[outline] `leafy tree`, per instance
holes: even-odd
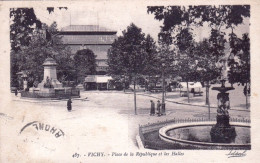
[[[124,85],[124,91],[125,93],[126,85],[127,72],[125,69],[124,63],[125,59],[124,56],[126,57],[121,50],[123,47],[123,41],[124,41],[122,36],[121,35],[118,39],[113,42],[111,47],[108,51],[108,58],[107,62],[109,66],[108,69],[108,74],[110,74],[114,79],[118,81],[122,81],[123,79]]]
[[[11,53],[11,57],[10,55],[11,61],[11,86],[16,87],[18,86],[17,77],[16,73],[18,72],[19,67],[18,60],[19,62],[18,57],[16,52],[20,50],[22,45],[23,46],[28,46],[31,39],[31,36],[34,28],[33,26],[39,27],[40,29],[41,25],[41,22],[37,19],[35,14],[33,8],[11,8],[10,11],[10,18],[12,21],[10,27],[10,33]]]
[[[191,81],[197,81],[198,77],[199,77],[198,74],[197,68],[195,63],[196,63],[196,58],[188,55],[182,55],[180,59],[178,59],[176,67],[178,76],[180,76],[182,79],[182,81],[185,81],[187,85],[187,93],[188,103],[190,102],[189,95],[189,87],[188,82]]]
[[[211,6],[208,5],[206,6],[156,6],[148,7],[147,13],[153,13],[156,19],[163,22],[162,30],[159,35],[161,35],[165,38],[171,39],[167,41],[176,45],[182,50],[182,48],[191,47],[190,45],[183,44],[180,47],[181,40],[184,37],[180,37],[178,40],[178,35],[186,34],[182,27],[188,27],[190,32],[190,27],[195,28],[198,26],[202,26],[207,23],[211,29],[211,35],[209,39],[210,43],[211,51],[214,55],[213,62],[216,56],[218,60],[219,58],[224,55],[225,41],[224,35],[227,35],[227,29],[231,29],[231,32],[228,34],[229,38],[229,42],[231,50],[234,56],[238,55],[238,51],[236,47],[237,43],[237,37],[235,33],[235,27],[243,22],[245,18],[250,17],[250,5],[229,5]],[[231,81],[241,82],[242,78],[240,81],[234,79],[234,76],[230,76]],[[231,66],[233,62],[229,64]],[[213,58],[208,57],[209,59]]]
[[[108,69],[108,73],[111,75],[124,75],[126,72],[125,68],[124,63],[126,59],[127,55],[124,55],[125,52],[121,50],[124,48],[124,38],[121,36],[120,36],[112,43],[111,47],[108,51],[108,59],[107,61],[109,66]]]
[[[221,77],[221,72],[219,68],[216,65],[219,61],[221,57],[225,56],[225,46],[226,40],[224,37],[224,33],[219,31],[220,30],[211,29],[211,34],[209,38],[210,39],[205,39],[200,43],[198,44],[197,48],[197,52],[196,57],[197,55],[197,61],[199,61],[199,66],[198,64],[199,69],[200,79],[199,81],[207,83],[206,84],[206,105],[209,105],[209,86],[210,88],[209,82],[218,78]]]
[[[144,46],[146,54],[144,62],[145,62],[145,66],[143,72],[144,75],[153,76],[157,74],[156,71],[158,71],[157,69],[157,65],[156,65],[158,61],[157,58],[158,57],[157,52],[157,47],[155,42],[152,37],[148,34],[145,39],[144,44]]]
[[[158,36],[161,36],[161,40],[166,44],[170,44],[174,43],[177,48],[182,55],[181,60],[178,61],[178,65],[175,67],[177,67],[179,76],[181,76],[183,80],[185,80],[187,83],[188,103],[189,101],[189,94],[188,81],[193,80],[194,74],[195,72],[193,67],[195,62],[194,63],[193,50],[194,50],[193,43],[194,42],[190,27],[191,23],[192,23],[190,14],[187,8],[183,6],[170,6],[166,7],[160,6],[157,6],[153,7],[148,7],[148,13],[154,13],[155,15],[155,19],[159,20],[159,21],[163,20],[163,26],[161,27],[161,31]]]
[[[135,114],[137,114],[136,103],[136,92],[135,88],[136,86],[137,76],[144,73],[146,57],[145,42],[145,36],[143,32],[142,34],[142,30],[132,23],[131,25],[126,28],[128,29],[123,31],[123,36],[120,37],[113,43],[111,48],[108,54],[108,58],[109,72],[112,74],[123,74],[127,75],[133,80],[134,88],[134,96],[135,110]]]
[[[179,32],[176,36],[176,44],[179,50],[182,55],[179,60],[178,62],[177,69],[178,67],[179,77],[180,75],[185,82],[186,80],[187,86],[187,93],[188,103],[190,102],[189,95],[189,86],[188,82],[190,81],[194,81],[196,77],[198,77],[197,73],[196,68],[194,53],[194,42],[193,37],[191,31],[190,33],[189,25],[187,25],[187,27],[182,29],[181,28]]]
[[[148,91],[149,87],[149,83],[152,83],[155,76],[161,74],[161,70],[160,72],[158,68],[162,66],[161,65],[159,62],[158,53],[157,47],[158,48],[155,42],[152,37],[148,34],[145,39],[144,46],[146,54],[146,56],[144,62],[145,66],[142,75],[143,73],[143,77],[146,77],[145,82],[145,87]]]
[[[232,83],[236,83],[234,82],[240,83],[244,86],[245,84],[245,89],[244,93],[246,97],[246,108],[248,108],[248,96],[249,92],[247,90],[249,89],[250,92],[250,89],[248,88],[248,84],[250,84],[250,39],[248,35],[248,33],[244,33],[242,39],[238,38],[235,39],[234,44],[235,49],[236,47],[237,53],[235,56],[232,52],[232,56],[229,58],[229,62],[230,70],[228,74],[229,78],[229,81]]]
[[[45,24],[40,21],[36,16],[33,8],[10,8],[10,17],[11,21],[10,30],[11,54],[11,86],[18,86],[17,72],[24,70],[26,70],[28,74],[29,78],[29,86],[32,86],[33,80],[40,80],[43,72],[42,63],[46,57],[51,57],[55,58],[58,63],[58,78],[61,78],[65,80],[72,80],[73,78],[72,61],[71,56],[70,49],[64,45],[62,45],[61,40],[59,36],[57,36],[57,25],[55,22],[49,27]]]
[[[248,33],[244,33],[242,39],[238,38],[236,40],[236,49],[238,52],[236,56],[232,55],[229,59],[230,59],[230,66],[229,77],[233,80],[230,82],[235,83],[233,82],[238,82],[242,84],[250,83],[250,39],[248,35]]]
[[[205,82],[206,82],[206,105],[209,105],[209,82],[221,76],[221,72],[219,68],[217,68],[216,63],[219,61],[218,56],[214,50],[215,48],[211,46],[214,46],[210,40],[204,39],[202,42],[196,43],[195,50],[195,60],[197,63],[197,67],[196,71],[199,73],[197,74],[199,79],[196,81]]]
[[[195,26],[203,26],[206,21],[208,25],[212,30],[210,35],[214,35],[220,32],[221,34],[225,35],[227,31],[226,29],[231,29],[231,32],[227,35],[229,35],[229,41],[231,50],[234,55],[238,54],[235,46],[234,48],[234,41],[236,36],[234,32],[236,26],[242,23],[246,17],[250,17],[250,5],[226,5],[212,6],[208,5],[206,6],[186,6],[188,7],[182,6],[156,6],[148,7],[147,12],[154,14],[156,19],[163,22],[162,30],[161,34],[166,35],[165,38],[170,38],[172,42],[174,38],[172,35],[174,33],[179,33],[180,29],[183,26],[191,25]],[[221,47],[216,46],[217,50]]]
[[[21,50],[20,49],[20,47],[23,46],[28,46],[31,39],[31,36],[33,32],[35,25],[37,28],[41,28],[41,24],[40,20],[38,20],[34,12],[34,9],[32,8],[11,8],[10,11],[10,17],[12,21],[11,25],[10,26],[10,35],[11,49],[15,51]]]
[[[223,5],[215,6],[206,5],[202,6],[186,6],[188,7],[182,6],[149,6],[147,12],[154,14],[156,19],[163,22],[162,31],[171,31],[175,30],[175,27],[179,25],[183,25],[184,22],[188,23],[187,22],[196,25],[203,25],[204,22],[208,22],[210,27],[219,29],[222,27],[233,28],[239,24],[243,23],[244,17],[250,17],[250,5]]]
[[[41,81],[43,77],[43,67],[42,65],[45,59],[48,57],[54,58],[58,64],[57,68],[58,72],[58,79],[61,79],[63,75],[68,75],[66,76],[72,79],[73,75],[71,71],[72,67],[72,61],[70,48],[66,46],[61,43],[61,38],[55,34],[57,33],[57,26],[55,21],[49,28],[46,24],[42,24],[42,29],[35,29],[33,33],[27,46],[20,46],[20,50],[16,52],[11,50],[11,64],[15,64],[16,68],[12,70],[15,76],[18,71],[26,71],[28,78],[28,87],[32,86],[35,80]],[[49,33],[51,40],[46,39],[46,31],[50,31]]]
[[[87,75],[94,75],[96,72],[96,56],[93,52],[92,50],[88,49],[85,49],[77,51],[75,56],[74,57],[74,64],[76,72],[77,83],[82,83]]]

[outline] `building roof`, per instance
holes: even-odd
[[[114,41],[116,39],[116,35],[63,35],[62,38],[63,43],[65,44],[69,44],[73,45],[77,44],[84,45],[91,45],[104,44],[111,45]]]
[[[67,32],[116,32],[115,30],[111,30],[104,27],[101,27],[97,25],[71,25],[67,26],[61,29],[62,32],[66,31]]]

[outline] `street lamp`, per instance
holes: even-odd
[[[19,88],[23,87],[23,89],[24,91],[27,87],[27,79],[28,77],[26,72],[24,71],[19,72],[17,73],[18,77],[19,78],[22,80],[19,80]]]
[[[165,110],[165,76],[164,75],[165,71],[164,73],[165,65],[164,61],[163,60],[162,67],[162,81],[163,79],[162,88],[162,108],[161,113],[162,115],[166,115]]]

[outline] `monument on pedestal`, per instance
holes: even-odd
[[[57,75],[56,68],[57,64],[55,60],[51,58],[47,58],[44,62],[43,64],[44,68],[44,77],[41,83],[39,83],[37,88],[33,88],[29,90],[32,91],[38,91],[42,93],[55,93],[55,90],[64,90],[61,83],[57,80]]]
[[[51,58],[47,58],[44,62],[43,64],[44,68],[44,76],[43,80],[39,85],[39,87],[41,87],[49,81],[54,88],[62,88],[62,84],[57,80],[57,75],[56,68],[57,64],[55,60]]]
[[[33,84],[33,88],[32,86],[27,93],[26,91],[21,92],[21,97],[34,98],[45,98],[58,99],[65,98],[80,97],[80,92],[79,90],[72,87],[63,87],[61,83],[57,80],[57,75],[56,68],[57,64],[55,60],[51,58],[47,58],[44,62],[43,64],[44,70],[44,76],[42,82],[38,84],[38,79],[36,78]]]

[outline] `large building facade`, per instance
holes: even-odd
[[[60,34],[62,36],[62,40],[64,44],[69,45],[72,50],[74,54],[79,50],[85,49],[89,49],[93,51],[96,56],[97,69],[97,73],[102,75],[106,74],[107,68],[108,67],[107,62],[107,54],[108,50],[111,46],[111,45],[117,37],[116,34],[118,32],[104,28],[97,25],[71,25],[65,27],[61,29]]]

